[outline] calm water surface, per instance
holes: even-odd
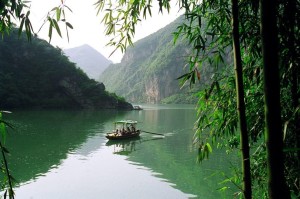
[[[187,105],[144,105],[144,111],[115,111],[111,110],[91,111],[18,111],[5,117],[14,124],[15,130],[9,132],[7,143],[11,153],[9,161],[13,176],[20,182],[15,188],[16,198],[27,199],[111,199],[174,199],[197,198],[211,199],[220,198],[233,198],[217,190],[224,185],[219,183],[225,179],[221,173],[225,170],[230,175],[230,165],[235,165],[240,160],[235,156],[229,157],[221,150],[215,150],[209,161],[205,161],[201,164],[196,163],[197,150],[193,148],[192,143],[193,132],[192,128],[196,118],[194,107]],[[112,142],[105,139],[105,134],[113,128],[113,122],[121,119],[130,119],[139,121],[140,128],[146,131],[166,134],[163,138],[142,132],[140,139],[123,142]]]

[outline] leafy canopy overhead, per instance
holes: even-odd
[[[27,38],[29,40],[31,40],[32,34],[35,34],[30,19],[30,1],[14,0],[0,0],[0,32],[3,36],[4,33],[9,34],[11,30],[15,25],[19,25],[19,37],[23,30],[26,32]],[[62,32],[59,25],[63,24],[66,30],[67,37],[69,41],[69,29],[73,29],[73,27],[66,19],[66,11],[72,12],[72,10],[65,4],[66,0],[61,0],[61,4],[53,8],[48,12],[43,23],[38,31],[39,32],[44,25],[49,24],[49,29],[48,33],[49,41],[50,43],[54,29],[60,37],[62,37]]]
[[[153,0],[133,0],[129,1],[121,0],[117,1],[107,0],[98,0],[95,4],[97,11],[97,15],[101,12],[105,13],[102,21],[106,27],[105,34],[109,36],[114,36],[110,40],[107,45],[111,46],[116,47],[112,54],[114,53],[116,49],[121,49],[122,52],[124,52],[128,46],[133,45],[132,40],[135,34],[135,27],[142,19],[146,19],[148,16],[152,16],[151,8],[152,10]],[[170,0],[158,0],[159,8],[160,13],[165,9],[169,12],[170,8]]]

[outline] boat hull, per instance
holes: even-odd
[[[141,132],[137,132],[133,133],[129,133],[122,135],[114,133],[108,133],[106,136],[107,139],[112,140],[122,140],[126,139],[135,138],[139,137],[140,133]]]

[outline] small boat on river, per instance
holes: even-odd
[[[143,110],[143,108],[139,105],[134,105],[133,108],[135,110]]]
[[[137,122],[138,121],[126,120],[122,120],[114,123],[115,127],[113,131],[111,133],[107,133],[106,138],[110,139],[111,140],[120,140],[139,137],[141,131],[136,128]]]

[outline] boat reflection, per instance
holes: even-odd
[[[146,139],[139,137],[134,138],[125,140],[109,140],[106,144],[106,146],[112,146],[113,148],[113,154],[124,155],[128,156],[128,155],[137,150],[136,146],[145,142],[153,141],[163,139],[162,137],[155,137],[150,139]]]

